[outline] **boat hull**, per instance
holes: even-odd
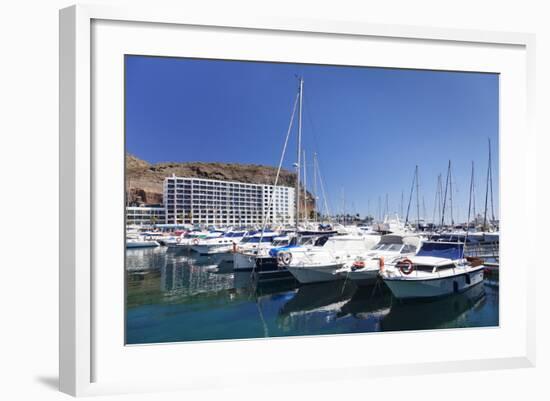
[[[287,266],[288,271],[302,284],[325,282],[342,280],[344,277],[333,273],[338,269],[342,267],[342,264],[329,264],[331,265],[314,266],[316,267],[306,266]]]
[[[211,245],[203,245],[199,244],[197,245],[192,245],[191,248],[193,251],[198,253],[201,255],[207,255],[221,253],[227,253],[231,251],[232,249],[232,245],[223,244],[217,245],[219,244]]]
[[[140,241],[138,242],[127,242],[126,244],[126,248],[149,248],[156,247],[160,246],[158,242],[154,241]]]
[[[254,255],[239,253],[238,252],[233,254],[233,269],[237,271],[252,271],[255,266],[256,262],[256,258]]]
[[[402,300],[439,298],[445,296],[462,292],[482,282],[484,278],[484,269],[482,265],[480,268],[459,274],[441,278],[414,279],[392,278],[384,278],[384,282],[388,286],[395,297]]]
[[[342,276],[348,280],[352,280],[356,285],[361,286],[370,286],[375,283],[378,279],[378,275],[379,269],[374,269],[372,270],[368,270],[352,271]]]
[[[293,275],[284,267],[278,265],[277,259],[272,257],[261,257],[256,259],[256,265],[254,269],[254,273],[259,281],[282,280],[294,279]]]

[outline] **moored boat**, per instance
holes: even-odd
[[[384,268],[380,274],[385,283],[390,289],[395,297],[401,300],[435,298],[462,292],[482,282],[484,278],[484,266],[482,260],[476,258],[464,257],[464,244],[456,242],[443,242],[425,241],[416,255],[399,260],[393,267]]]
[[[287,268],[290,272],[300,283],[304,284],[317,282],[334,281],[344,278],[333,273],[344,266],[344,264],[353,260],[359,255],[373,248],[380,241],[380,236],[374,235],[351,234],[349,235],[340,235],[328,237],[321,237],[311,246],[303,246],[283,252],[279,252],[278,256],[279,264]]]
[[[246,236],[247,232],[245,231],[230,231],[219,236],[213,237],[208,237],[201,239],[196,239],[192,240],[191,247],[192,250],[202,255],[231,252],[234,246],[240,242]]]
[[[356,257],[355,260],[348,262],[340,269],[335,272],[340,277],[354,281],[358,285],[371,285],[377,280],[379,271],[387,265],[393,264],[396,260],[413,255],[417,252],[421,242],[420,237],[413,234],[388,234],[381,237],[380,242],[371,250]]]

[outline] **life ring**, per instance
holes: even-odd
[[[192,241],[193,244],[195,245],[199,244],[200,241],[199,238],[194,238]]]
[[[278,255],[278,261],[282,264],[286,266],[290,265],[290,264],[292,260],[292,254],[289,252],[280,252]]]
[[[180,238],[179,236],[176,240],[177,243],[180,244],[182,240],[181,236]]]
[[[408,275],[412,273],[414,269],[414,265],[412,261],[411,260],[406,258],[402,260],[397,263],[397,267],[399,268],[400,272],[406,275]]]

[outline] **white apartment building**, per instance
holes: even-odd
[[[197,178],[177,177],[165,177],[163,195],[167,224],[210,224],[219,226],[236,225],[261,225],[267,216],[267,223],[275,223],[290,224],[294,222],[295,202],[294,188],[288,187],[217,180]],[[268,207],[271,194],[274,194],[272,207]]]
[[[126,225],[146,225],[163,224],[166,218],[165,215],[165,207],[147,207],[143,206],[137,207],[128,206],[126,209]]]

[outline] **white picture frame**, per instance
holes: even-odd
[[[508,99],[507,86],[503,93],[501,113],[507,113],[501,121],[501,130],[507,133],[501,145],[501,175],[506,175],[510,183],[501,187],[503,231],[502,261],[505,265],[523,257],[517,280],[502,273],[502,285],[505,290],[517,285],[517,308],[512,308],[503,291],[501,311],[513,310],[518,326],[503,324],[500,328],[471,331],[383,334],[401,340],[429,338],[433,341],[460,341],[460,337],[495,339],[495,347],[484,352],[476,351],[464,358],[441,356],[442,360],[422,360],[413,352],[407,357],[382,363],[373,356],[372,361],[361,360],[337,366],[332,355],[287,370],[280,368],[270,372],[279,380],[297,381],[296,371],[300,372],[299,380],[326,380],[333,372],[359,378],[404,374],[411,368],[420,373],[535,366],[534,276],[525,274],[529,266],[534,267],[533,252],[526,252],[528,256],[515,254],[505,246],[515,240],[513,230],[522,220],[534,225],[536,213],[535,198],[511,193],[515,183],[520,183],[526,193],[535,194],[535,135],[532,125],[534,78],[534,36],[529,34],[370,24],[356,21],[327,21],[261,17],[255,18],[212,15],[187,15],[185,11],[148,8],[114,8],[106,6],[78,5],[61,10],[60,15],[60,390],[73,395],[85,395],[175,389],[203,389],[211,385],[208,380],[216,375],[209,376],[199,367],[186,371],[185,380],[169,373],[171,364],[155,366],[159,374],[149,380],[132,380],[112,372],[103,379],[100,366],[111,364],[121,371],[114,353],[108,352],[104,333],[106,323],[123,325],[120,312],[109,321],[97,299],[98,285],[108,293],[118,290],[121,298],[124,291],[117,279],[106,286],[105,275],[93,270],[99,256],[97,240],[98,222],[104,209],[98,199],[102,183],[98,154],[110,158],[118,157],[116,152],[107,152],[107,143],[94,139],[94,127],[100,126],[94,110],[105,106],[93,98],[102,92],[91,84],[94,76],[104,65],[93,57],[107,45],[101,35],[119,32],[111,50],[120,52],[116,45],[130,39],[141,29],[157,26],[142,46],[153,46],[158,38],[171,36],[179,27],[191,27],[199,31],[216,30],[216,35],[261,34],[276,45],[280,34],[301,37],[305,40],[384,40],[389,44],[404,41],[406,46],[430,44],[443,51],[446,46],[454,46],[457,52],[478,48],[481,59],[487,47],[507,54],[481,70],[501,73],[507,68],[513,69],[509,86],[520,90],[519,99]],[[133,347],[114,344],[135,363],[144,357],[145,365],[184,350],[191,357],[206,353],[229,356],[241,352],[271,352],[275,355],[285,348],[304,349],[304,355],[312,355],[321,340],[327,348],[342,346],[342,336],[330,336],[325,338],[253,340],[209,343],[207,349],[204,343]],[[263,365],[247,366],[245,361],[239,370],[260,381]],[[421,58],[401,67],[414,68],[430,68],[430,64]],[[344,340],[349,343],[369,338],[377,341],[381,336],[355,335]],[[472,67],[449,62],[447,69],[465,70]],[[216,381],[218,386],[232,386],[230,377]],[[106,28],[97,34],[99,38],[94,42],[94,23]],[[515,152],[516,166],[509,165],[511,151]],[[521,145],[511,133],[521,132]],[[499,341],[512,342],[507,350]],[[170,51],[169,43],[158,54]],[[510,337],[496,338],[510,330]],[[136,29],[124,36],[120,31]],[[234,49],[239,47],[238,41],[233,43]],[[110,224],[117,227],[116,218]]]

